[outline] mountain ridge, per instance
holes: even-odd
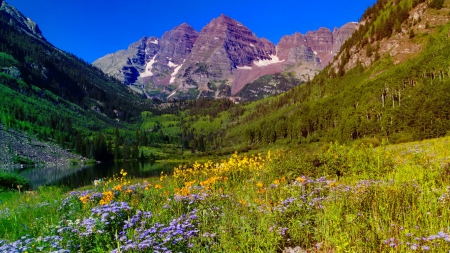
[[[298,33],[281,37],[278,47],[267,39],[257,37],[252,31],[239,22],[221,13],[219,17],[212,19],[199,33],[185,23],[164,34],[171,33],[181,26],[189,27],[189,31],[176,35],[180,37],[187,36],[191,43],[187,46],[181,42],[181,46],[177,46],[177,40],[171,40],[172,47],[188,48],[181,58],[175,60],[159,56],[159,51],[156,52],[156,58],[151,54],[147,56],[140,56],[136,50],[121,50],[98,59],[92,64],[137,90],[141,90],[150,97],[156,97],[164,100],[175,97],[188,99],[204,97],[217,98],[234,96],[246,85],[262,76],[286,71],[295,72],[300,83],[311,79],[332,59],[337,50],[357,27],[356,22],[349,23],[333,30],[325,28],[309,32],[305,35]],[[289,38],[300,36],[309,40],[305,43],[289,43]],[[146,62],[138,64],[132,61],[137,56]]]

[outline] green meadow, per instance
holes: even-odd
[[[173,174],[142,180],[129,178],[125,170],[112,178],[95,181],[90,186],[79,189],[43,187],[32,193],[4,190],[0,194],[0,239],[0,252],[283,252],[290,248],[310,252],[447,252],[450,248],[450,198],[449,137],[396,145],[367,146],[363,144],[345,145],[329,143],[308,152],[275,150],[260,154],[249,155],[236,153],[220,161],[199,163],[175,167]]]

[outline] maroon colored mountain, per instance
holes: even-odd
[[[191,53],[187,58],[175,80],[181,84],[180,89],[185,91],[192,88],[196,88],[200,91],[200,95],[207,93],[214,93],[214,97],[219,96],[219,91],[213,83],[223,80],[228,80],[233,89],[234,86],[240,85],[238,75],[239,69],[251,68],[255,61],[270,61],[274,57],[276,50],[274,45],[266,39],[260,39],[246,27],[240,23],[224,15],[222,15],[212,21],[202,29]]]
[[[184,23],[165,33],[164,33],[159,43],[160,48],[156,55],[151,55],[151,59],[147,61],[145,72],[140,75],[143,84],[147,84],[145,88],[150,92],[162,86],[163,90],[171,83],[172,76],[170,74],[176,73],[178,71],[185,60],[190,54],[198,36],[198,32],[193,29],[192,27],[185,23]]]
[[[341,46],[351,35],[356,28],[356,23],[348,23],[339,29],[335,28],[333,32],[326,28],[321,28],[317,31],[309,32],[305,35],[299,33],[289,36],[284,36],[280,41],[277,47],[271,42],[263,38],[259,38],[241,23],[224,15],[220,15],[198,32],[185,23],[164,34],[160,40],[156,37],[144,38],[133,44],[126,50],[122,50],[98,59],[93,64],[109,74],[115,76],[127,84],[131,84],[136,89],[140,89],[149,96],[165,99],[172,98],[196,98],[204,96],[217,98],[233,96],[247,84],[264,75],[286,71],[295,72],[298,78],[305,80],[311,78],[330,62]]]
[[[322,66],[326,66],[338,52],[346,40],[350,37],[357,27],[357,23],[347,23],[339,29],[336,27],[332,33],[328,28],[321,28],[317,31],[312,31],[308,32],[304,35],[300,33],[296,33],[290,36],[283,36],[277,46],[278,54],[277,54],[281,60],[288,59],[290,54],[299,47],[304,46],[312,49],[319,58]]]

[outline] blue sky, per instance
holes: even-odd
[[[126,48],[132,43],[145,36],[154,36],[161,37],[163,33],[184,22],[188,23],[198,31],[212,19],[224,14],[241,22],[259,37],[265,37],[276,45],[282,36],[299,32],[303,33],[323,27],[332,29],[351,21],[357,21],[368,7],[373,5],[377,0],[343,0],[339,1],[325,0],[294,1],[282,0],[229,0],[225,1],[211,0],[192,0],[188,1],[170,0],[59,0],[5,0],[10,4],[37,23],[48,41],[60,49],[70,52],[87,61],[91,62],[107,54]]]

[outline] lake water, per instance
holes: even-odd
[[[32,168],[20,172],[20,174],[29,180],[33,190],[36,190],[39,186],[50,185],[65,186],[72,189],[92,184],[94,180],[105,178],[111,178],[115,175],[119,175],[122,168],[127,172],[127,178],[139,178],[158,177],[162,171],[167,174],[173,172],[173,168],[178,166],[181,163],[172,163],[158,162],[154,163],[146,162],[122,162],[120,163],[104,163],[81,167],[54,167]]]

